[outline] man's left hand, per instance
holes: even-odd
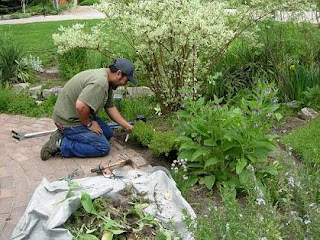
[[[129,124],[128,125],[125,129],[128,133],[131,133],[133,129],[133,126]]]

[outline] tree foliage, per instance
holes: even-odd
[[[132,47],[138,58],[135,64],[140,72],[150,80],[150,84],[160,103],[163,112],[179,108],[181,93],[188,93],[192,99],[196,99],[202,82],[209,80],[214,82],[214,78],[209,75],[214,65],[228,49],[231,43],[240,36],[255,42],[256,30],[255,23],[264,18],[273,16],[274,11],[296,6],[304,1],[292,0],[269,1],[261,0],[252,0],[240,5],[240,1],[233,1],[229,2],[192,0],[188,1],[173,0],[132,1],[126,2],[109,0],[97,8],[106,14],[106,24],[112,24],[118,32],[122,33],[128,44]],[[79,35],[79,29],[60,29],[62,33],[54,36],[55,43],[59,48],[59,52],[63,53],[73,48],[83,48],[87,46],[92,49],[92,42],[97,43],[94,47],[110,55],[111,50],[106,48],[110,42],[110,38],[101,39],[106,35],[98,33],[101,26],[95,28],[92,33],[79,38],[75,37]],[[237,8],[230,10],[230,6],[237,6]],[[74,40],[66,40],[72,38]]]

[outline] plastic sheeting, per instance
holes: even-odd
[[[72,180],[82,188],[73,190],[74,196],[66,198],[69,188],[67,181],[57,181],[50,183],[44,178],[35,191],[23,215],[12,233],[11,239],[17,240],[24,239],[28,239],[32,240],[37,239],[51,239],[68,240],[72,239],[71,234],[65,229],[61,227],[73,212],[81,206],[80,200],[82,192],[86,192],[94,199],[100,196],[107,197],[114,200],[121,197],[118,192],[123,189],[128,184],[132,185],[136,193],[145,195],[151,202],[148,207],[144,209],[145,213],[149,213],[153,215],[162,222],[164,227],[169,221],[174,226],[176,231],[180,233],[183,239],[193,239],[192,235],[186,229],[183,222],[184,215],[181,210],[185,209],[191,217],[195,217],[194,211],[181,195],[180,191],[176,187],[176,183],[171,177],[167,169],[160,167],[155,167],[129,171],[117,170],[114,171],[116,177],[106,178],[104,176],[90,177]]]

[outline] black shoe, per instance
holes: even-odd
[[[49,141],[42,147],[40,155],[42,160],[46,160],[50,158],[52,156],[54,156],[60,152],[61,143],[63,138],[63,135],[61,131],[60,130],[56,130],[50,137]]]

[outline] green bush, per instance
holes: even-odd
[[[177,149],[177,144],[175,140],[177,136],[177,134],[171,130],[163,132],[156,129],[151,125],[147,123],[141,122],[136,122],[133,131],[130,136],[131,139],[136,140],[140,142],[142,146],[148,147],[154,154],[158,156],[162,154],[168,156],[168,154],[172,151]]]
[[[12,16],[11,17],[12,19],[16,19],[27,18],[31,16],[31,14],[27,13],[14,13],[10,15]]]
[[[155,133],[155,129],[150,125],[143,122],[136,122],[134,126],[134,128],[130,136],[130,138],[134,139],[140,142],[143,146],[148,147],[148,146],[151,142],[153,138]]]
[[[276,136],[268,134],[269,129],[276,118],[281,118],[275,112],[278,108],[276,101],[276,97],[277,92],[274,88],[274,84],[267,84],[259,83],[251,94],[242,99],[237,106],[220,105],[222,99],[217,99],[207,102],[202,98],[194,102],[187,102],[185,110],[178,111],[176,125],[176,129],[181,135],[176,139],[180,144],[178,159],[187,159],[187,166],[190,172],[197,175],[199,181],[204,183],[211,190],[216,181],[223,182],[230,181],[239,186],[241,186],[239,179],[248,173],[244,168],[250,164],[257,168],[260,179],[269,174],[275,174],[276,170],[268,164],[268,156],[274,149],[275,145],[273,140]]]
[[[161,131],[156,131],[149,145],[148,145],[151,150],[155,155],[159,156],[162,154],[168,156],[169,152],[170,152],[173,150],[177,150],[177,144],[175,140],[177,138],[177,134],[175,132],[171,131],[159,132]]]
[[[303,101],[305,105],[312,108],[316,110],[319,110],[320,108],[320,85],[317,85],[311,88],[307,88],[307,90],[303,92],[304,98],[303,96]]]
[[[78,50],[72,50],[62,55],[58,55],[58,61],[60,74],[63,76],[64,80],[68,81],[70,79],[75,75],[78,73],[87,69],[87,54],[86,50],[80,49]]]
[[[79,5],[83,6],[88,5],[98,4],[102,1],[98,0],[82,0],[84,1],[80,1]]]

